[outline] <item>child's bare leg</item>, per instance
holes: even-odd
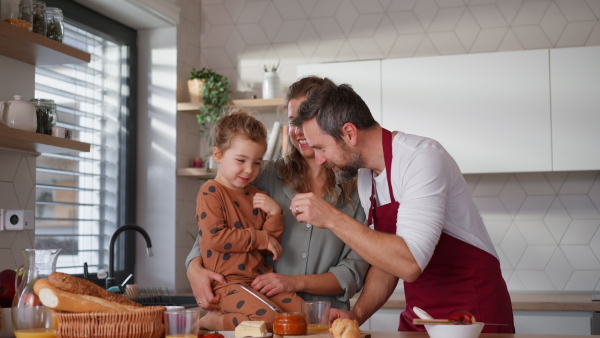
[[[208,311],[203,317],[199,319],[199,326],[206,329],[211,330],[215,330],[220,331],[224,330],[223,323],[223,316],[225,315],[218,311]]]

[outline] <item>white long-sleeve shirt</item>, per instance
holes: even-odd
[[[393,139],[392,146],[393,156],[391,170],[392,189],[396,201],[400,202],[396,223],[396,234],[404,239],[408,247],[422,270],[424,270],[431,258],[442,231],[498,257],[491,240],[458,166],[454,160],[437,141],[424,137],[398,132]],[[372,186],[372,171],[368,169],[360,169],[358,176],[358,189],[361,203],[368,216]],[[385,169],[375,178],[377,206],[391,203]]]

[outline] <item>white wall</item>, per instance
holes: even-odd
[[[36,154],[2,149],[0,147],[0,209],[14,210],[18,209],[35,210]],[[29,64],[0,56],[0,101],[13,100],[13,95],[17,94],[23,96],[24,101],[34,97],[34,89],[35,67]],[[19,266],[25,264],[25,259],[21,251],[26,248],[33,248],[35,238],[33,229],[24,231],[0,231],[0,271],[7,269],[14,269]]]
[[[447,1],[417,0],[411,1],[373,0],[270,1],[180,0],[181,19],[178,29],[178,101],[189,101],[185,82],[192,68],[210,67],[231,79],[235,98],[248,98],[254,95],[261,96],[262,65],[281,62],[280,73],[282,87],[296,81],[296,67],[301,64],[520,50],[593,45],[600,45],[600,2],[596,0],[463,0]],[[503,273],[511,291],[598,291],[600,278],[600,172],[572,172],[478,175],[466,175],[467,180],[501,258]],[[192,115],[178,117],[178,166],[187,166],[199,152],[197,142],[180,143],[179,138],[194,135]],[[178,179],[178,184],[187,188],[177,192],[178,215],[193,215],[198,182],[192,179]],[[178,220],[178,229],[193,229],[195,222],[188,217]]]
[[[178,262],[175,256],[176,238],[175,220],[176,216],[176,186],[175,181],[176,155],[176,102],[175,97],[177,56],[176,43],[177,29],[167,28],[142,30],[138,31],[138,45],[139,65],[138,84],[140,89],[138,103],[138,132],[137,221],[149,234],[153,242],[153,257],[147,257],[145,241],[140,236],[136,236],[136,283],[141,286],[164,287],[175,290],[177,279],[182,276],[175,273],[175,269]]]
[[[189,101],[185,82],[192,67],[211,67],[232,79],[235,99],[261,95],[262,64],[281,62],[280,74],[283,87],[295,81],[296,65],[309,63],[472,53],[574,46],[600,45],[600,2],[596,0],[512,1],[499,0],[441,1],[424,0],[406,1],[376,0],[268,1],[180,0],[181,20],[177,29],[140,30],[140,70],[138,194],[138,222],[148,230],[154,242],[154,257],[146,257],[144,241],[139,237],[136,279],[141,285],[167,287],[180,290],[190,289],[183,267],[183,260],[192,243],[188,232],[195,235],[194,206],[200,181],[187,178],[175,178],[175,168],[189,166],[200,151],[194,115],[175,113],[175,101]],[[599,171],[517,174],[467,175],[467,180],[501,257],[503,272],[511,291],[598,291],[600,278],[600,212],[600,184]],[[34,156],[2,152],[0,156],[0,208],[18,208],[34,209],[34,200],[15,205],[15,195],[30,196],[35,181]],[[0,100],[10,99],[14,88],[24,88],[33,97],[33,66],[20,63],[16,69],[10,59],[0,56],[0,70],[5,75],[7,70],[24,69],[13,76],[0,76]],[[17,266],[22,258],[19,249],[33,246],[33,232],[2,232],[0,236],[0,256],[13,258],[0,261],[0,268]],[[16,173],[28,172],[31,180],[25,180]]]

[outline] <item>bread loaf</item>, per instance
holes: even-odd
[[[46,279],[38,279],[34,285],[34,291],[39,298],[42,304],[55,310],[59,310],[69,312],[96,312],[119,311],[138,311],[144,309],[139,307],[124,305],[98,297],[81,294],[77,294],[61,290],[55,287]]]
[[[54,272],[47,278],[50,284],[60,290],[72,293],[97,297],[124,305],[142,307],[141,305],[121,295],[108,291],[97,285],[87,280],[59,272]]]
[[[331,334],[332,334],[334,338],[360,338],[360,331],[358,323],[356,320],[348,319],[336,319],[332,324],[329,330]]]

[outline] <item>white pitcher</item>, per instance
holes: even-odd
[[[10,127],[28,131],[35,132],[37,128],[37,119],[35,107],[32,103],[22,100],[21,95],[14,95],[14,100],[0,102],[0,123],[1,123]]]

